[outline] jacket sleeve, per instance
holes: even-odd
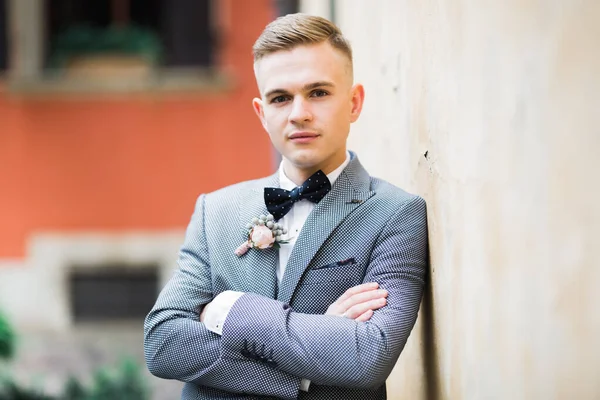
[[[376,311],[370,320],[364,323],[336,316],[319,315],[298,313],[282,302],[250,293],[243,295],[233,306],[223,326],[222,346],[225,354],[253,353],[257,349],[282,371],[308,379],[317,384],[355,388],[367,388],[377,386],[384,382],[394,366],[407,340],[416,320],[422,295],[427,265],[428,245],[425,201],[419,197],[414,197],[402,204],[380,233],[372,252],[364,282],[376,282],[389,293],[387,305]]]
[[[178,267],[173,276],[161,292],[152,310],[146,318],[144,326],[144,350],[147,366],[151,373],[161,378],[178,380],[211,387],[230,392],[251,394],[293,399],[297,398],[300,382],[299,378],[260,362],[242,357],[225,358],[221,350],[221,337],[207,330],[199,317],[203,305],[211,301],[213,297],[210,273],[210,262],[204,230],[204,194],[198,199],[192,219],[187,229],[184,243],[180,251]]]

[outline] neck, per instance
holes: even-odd
[[[346,152],[344,152],[343,157],[339,157],[326,163],[309,167],[300,167],[293,164],[284,158],[283,161],[283,167],[285,175],[298,186],[303,184],[306,180],[316,172],[320,170],[326,175],[332,172],[346,161]]]

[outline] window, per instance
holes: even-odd
[[[213,36],[211,30],[210,11],[210,0],[97,0],[93,2],[83,2],[79,0],[46,0],[46,21],[47,31],[45,61],[45,67],[67,68],[76,60],[105,56],[113,60],[118,56],[131,58],[136,56],[149,62],[152,67],[207,67],[212,64],[213,54]]]
[[[158,267],[154,265],[138,265],[133,267],[125,265],[107,265],[98,267],[82,268],[76,268],[70,276],[70,290],[72,317],[75,322],[118,320],[142,320],[153,306],[159,289],[158,278]]]
[[[7,40],[8,32],[8,22],[7,13],[6,0],[0,0],[0,73],[6,70],[8,65],[8,38]]]
[[[73,92],[161,90],[195,90],[223,88],[228,86],[223,74],[216,68],[217,50],[216,41],[222,9],[219,0],[96,0],[92,2],[76,0],[0,0],[9,4],[17,36],[11,39],[18,48],[13,49],[15,70],[11,75],[10,86],[13,90],[39,92]]]

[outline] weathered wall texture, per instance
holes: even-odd
[[[493,2],[474,0],[366,1],[346,0],[337,2],[336,20],[352,41],[355,51],[356,79],[366,84],[366,103],[363,115],[352,131],[351,144],[371,172],[427,198],[431,244],[431,282],[418,325],[389,382],[391,399],[600,399],[600,313],[597,308],[600,301],[600,191],[598,187],[600,136],[600,4],[597,0],[563,1],[507,0]]]

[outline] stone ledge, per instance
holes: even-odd
[[[98,76],[87,78],[83,76],[72,76],[47,73],[39,77],[12,77],[8,74],[0,76],[0,80],[4,81],[5,91],[20,95],[66,95],[70,94],[87,95],[118,94],[157,94],[180,93],[221,93],[229,91],[234,87],[235,83],[231,75],[206,69],[169,69],[147,75],[135,76],[108,76],[104,77]]]

